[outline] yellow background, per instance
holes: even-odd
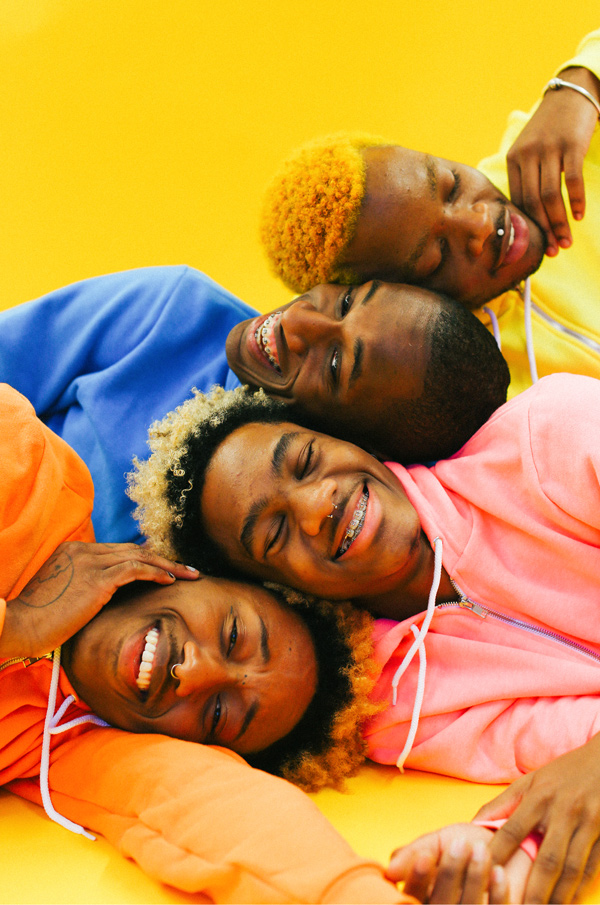
[[[15,304],[72,281],[110,271],[155,264],[190,264],[202,270],[252,305],[266,311],[289,296],[269,274],[257,240],[257,218],[263,187],[282,157],[304,140],[329,131],[354,128],[385,134],[405,144],[470,163],[495,150],[508,113],[516,107],[529,108],[556,67],[572,55],[580,38],[599,24],[597,0],[412,0],[352,0],[295,2],[266,0],[0,0],[0,193],[3,222],[0,245],[0,307]],[[0,792],[1,902],[135,902],[192,901],[161,889],[99,841],[95,846],[49,823],[34,807]],[[448,820],[469,818],[492,790],[414,773],[402,780],[392,771],[368,771],[352,789],[362,782],[362,801],[326,792],[316,800],[363,854],[385,859],[392,846]]]
[[[518,106],[528,109],[555,68],[573,53],[580,38],[600,23],[597,0],[419,0],[303,0],[212,0],[0,0],[0,191],[3,225],[0,247],[1,304],[14,304],[83,277],[144,265],[188,263],[202,270],[256,308],[268,310],[290,296],[269,274],[257,238],[257,219],[263,187],[282,158],[301,142],[331,130],[359,128],[391,136],[403,143],[471,163],[495,150],[508,113]]]

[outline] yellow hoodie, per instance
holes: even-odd
[[[595,131],[584,165],[584,174],[586,197],[586,213],[582,222],[570,221],[573,238],[572,248],[562,251],[554,258],[544,258],[541,267],[531,278],[532,318],[533,341],[539,377],[558,371],[565,371],[600,377],[600,130]],[[488,304],[498,318],[501,333],[502,351],[511,371],[509,398],[524,390],[531,382],[525,340],[523,297],[519,291],[510,290]],[[506,154],[534,110],[528,114],[518,111],[511,113],[498,153],[482,161],[477,167],[508,196]],[[561,66],[559,71],[571,66],[585,67],[600,78],[600,30],[596,30],[582,40],[575,57]],[[486,326],[490,325],[490,317],[480,309],[477,313]]]

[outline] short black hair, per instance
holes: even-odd
[[[451,298],[438,294],[445,303],[434,320],[430,337],[430,354],[421,397],[411,400],[393,400],[378,423],[367,420],[357,424],[350,411],[337,412],[333,402],[326,419],[306,415],[297,401],[288,406],[288,420],[307,424],[315,429],[355,443],[379,457],[406,465],[446,458],[456,453],[506,399],[510,378],[509,368],[493,336],[473,313]]]

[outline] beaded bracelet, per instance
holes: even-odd
[[[595,99],[593,95],[584,88],[568,81],[558,78],[552,78],[547,84],[544,89],[543,94],[550,90],[558,90],[564,87],[569,88],[576,91],[588,99],[595,107],[600,119],[600,103]]]

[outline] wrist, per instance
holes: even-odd
[[[596,101],[600,103],[600,80],[589,70],[582,67],[570,67],[557,74],[559,78],[584,89],[593,96]]]

